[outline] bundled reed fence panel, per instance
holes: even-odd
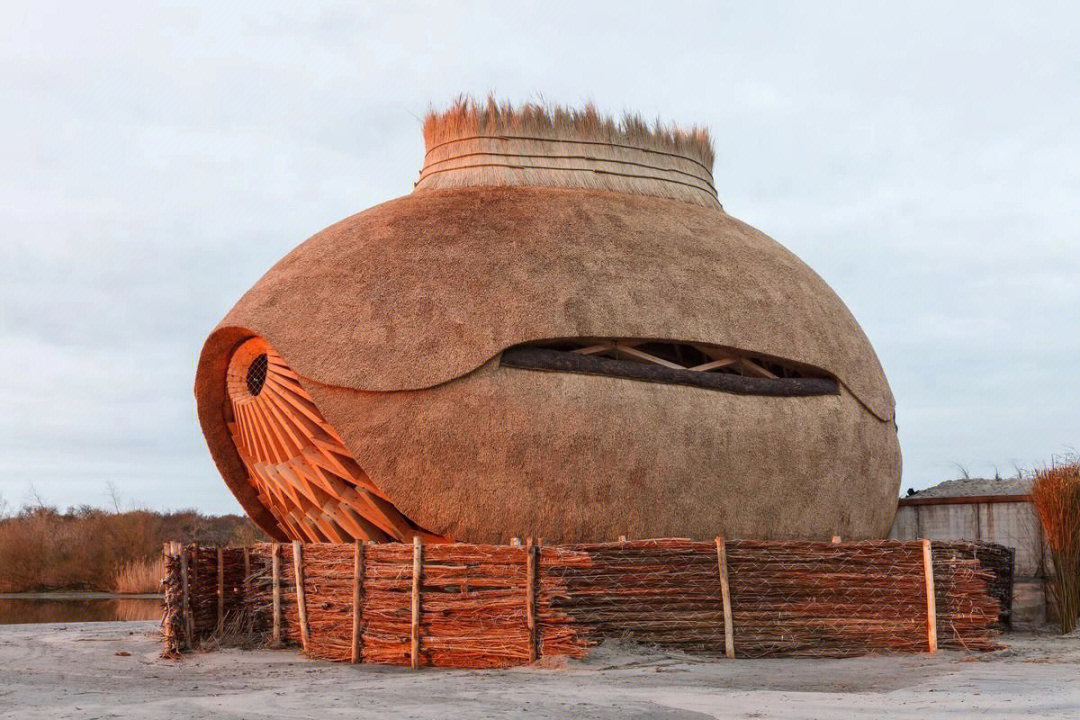
[[[216,549],[190,547],[165,557],[169,575],[163,628],[167,651],[178,652],[204,641],[222,629],[218,607],[247,632],[266,641],[276,625],[282,642],[303,646],[309,655],[330,660],[402,665],[483,668],[525,664],[541,656],[583,657],[590,646],[611,637],[694,652],[742,657],[837,657],[877,651],[922,652],[935,647],[993,649],[1000,604],[988,591],[996,575],[981,566],[979,556],[1000,557],[970,544],[930,545],[922,542],[868,541],[842,543],[741,541],[699,542],[678,538],[542,547],[440,544],[413,547],[405,544],[311,544],[278,546],[279,572],[273,580],[274,544],[223,550],[220,604]],[[186,637],[181,571],[187,558],[191,635]],[[280,614],[274,622],[275,586]]]
[[[163,634],[167,654],[177,654],[198,645],[207,639],[228,632],[252,633],[254,629],[250,625],[252,616],[247,605],[250,564],[244,558],[251,553],[244,548],[223,548],[201,547],[197,544],[182,546],[177,543],[169,543],[164,554],[165,578],[165,611],[162,622]]]
[[[721,586],[715,544],[671,539],[544,547],[541,556],[541,618],[544,654],[581,654],[584,647],[603,638],[620,638],[695,651],[724,652],[724,618]],[[564,631],[549,638],[549,627]],[[556,638],[566,650],[560,651],[555,645]]]
[[[475,546],[455,544],[425,546],[421,590],[421,664],[462,667],[493,667],[528,663],[530,659],[530,633],[528,625],[527,549],[522,547]]]
[[[187,602],[183,584],[183,578],[181,552],[177,543],[167,543],[164,553],[164,609],[161,625],[163,648],[163,656],[176,657],[190,647],[187,636],[185,608]]]
[[[978,556],[979,548],[973,544],[950,543],[934,549],[935,594],[938,611],[938,639],[940,647],[954,649],[991,650],[997,646],[990,633],[982,632],[984,628],[1001,628],[1001,604],[994,596],[994,584],[1000,584],[994,571],[983,566]],[[1000,557],[996,552],[990,561]]]
[[[887,650],[920,651],[928,650],[926,601],[923,551],[920,543],[859,542],[855,543],[769,542],[742,541],[730,543],[727,552],[731,586],[736,655],[745,657],[784,656],[840,656]]]
[[[967,541],[933,541],[933,546],[935,561],[954,556],[958,558],[976,559],[982,569],[992,573],[988,581],[988,594],[998,602],[999,612],[996,628],[1000,630],[1008,629],[1011,625],[1013,590],[1013,581],[1015,565],[1015,549],[994,543]]]
[[[404,544],[368,545],[365,555],[361,616],[363,625],[361,659],[365,662],[406,665],[411,664],[411,646],[413,546]]]

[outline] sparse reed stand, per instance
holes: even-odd
[[[706,543],[680,539],[637,540],[579,545],[540,545],[531,539],[508,546],[411,543],[292,544],[293,573],[280,571],[281,546],[275,543],[243,548],[166,547],[166,613],[162,625],[167,654],[175,655],[212,639],[255,645],[298,644],[309,656],[345,662],[469,668],[486,668],[527,664],[545,656],[583,657],[589,647],[606,638],[623,638],[665,647],[732,657],[838,657],[877,651],[932,652],[938,647],[992,650],[1000,606],[987,590],[995,577],[980,565],[973,544],[918,541],[801,542],[725,541]]]

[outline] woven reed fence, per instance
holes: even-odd
[[[513,666],[552,656],[584,657],[589,647],[607,638],[621,638],[676,649],[737,657],[840,657],[879,651],[931,652],[939,648],[993,650],[1001,605],[988,589],[1001,581],[979,562],[989,545],[922,541],[788,542],[658,539],[558,546],[441,544],[263,544],[243,549],[166,545],[166,610],[162,625],[166,654],[175,654],[223,637],[253,645],[299,644],[309,656],[337,661],[470,668]]]
[[[1011,628],[1013,595],[1013,580],[1015,565],[1015,549],[994,543],[969,541],[954,541],[944,542],[934,541],[932,544],[935,562],[953,556],[957,558],[975,558],[982,568],[991,572],[987,590],[991,597],[998,601],[999,609],[999,618],[994,628],[1004,630]],[[944,601],[942,594],[945,588],[944,583],[937,583],[936,588],[939,603]]]

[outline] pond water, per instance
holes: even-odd
[[[162,599],[156,595],[119,596],[102,593],[28,593],[24,594],[0,594],[0,624],[80,622],[158,620],[162,614]]]

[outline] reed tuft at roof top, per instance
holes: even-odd
[[[591,102],[580,108],[544,103],[526,103],[519,105],[489,97],[485,101],[462,95],[443,111],[432,109],[425,116],[423,130],[426,146],[431,148],[443,142],[468,135],[519,134],[561,138],[574,137],[585,140],[631,146],[693,157],[711,171],[714,160],[714,152],[708,129],[698,126],[684,128],[658,120],[650,123],[637,114],[627,113],[618,119],[601,114]]]
[[[707,131],[701,128],[682,129],[658,121],[652,124],[630,113],[617,120],[603,115],[591,104],[578,109],[535,103],[515,105],[489,97],[485,102],[462,96],[445,111],[430,111],[423,124],[427,152],[414,191],[458,189],[465,187],[537,187],[594,190],[664,198],[722,210],[712,176],[713,152]]]

